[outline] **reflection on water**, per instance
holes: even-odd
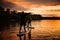
[[[19,27],[18,22],[5,22],[4,24],[0,24],[0,40],[60,40],[60,20],[43,20],[39,21],[32,21],[32,26],[36,28],[34,29],[32,29],[29,34],[27,34],[23,36],[18,37],[16,34],[19,32]]]
[[[21,40],[31,40],[31,29],[28,34],[28,37],[27,35],[21,36],[19,36],[19,39]],[[27,38],[28,38],[29,39],[27,39]]]

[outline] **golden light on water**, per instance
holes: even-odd
[[[60,33],[59,29],[60,31],[60,20],[41,20],[43,21],[38,21],[34,22],[33,20],[32,24],[34,25],[31,25],[35,27],[35,29],[31,32],[35,32],[36,34],[34,35],[38,35],[40,32],[41,35],[46,34],[46,35],[55,36],[53,35],[57,36],[55,35],[60,35],[59,33]],[[35,24],[36,24],[36,25],[35,26]]]
[[[60,1],[59,0],[1,0],[1,3],[0,4],[2,6],[6,8],[9,8],[9,9],[16,9],[17,11],[21,12],[21,11],[24,11],[24,12],[31,12],[32,14],[41,14],[41,15],[46,17],[47,16],[47,17],[60,17]],[[50,38],[51,40],[53,40],[54,38],[58,38],[57,40],[60,39],[60,20],[39,20],[39,21],[32,21],[32,27],[34,27],[34,29],[33,30],[31,30],[32,40],[35,39],[36,40],[40,39],[40,40],[46,40],[46,37],[48,39]],[[13,22],[2,23],[2,25],[1,26],[3,26],[1,27],[3,31],[0,31],[0,36],[1,36],[1,39],[6,40],[7,39],[7,40],[19,40],[19,38],[17,37],[17,35],[16,35],[19,32],[19,28],[20,28],[19,22],[16,23],[15,25],[15,20],[14,23]],[[5,37],[5,36],[7,36]],[[50,37],[48,38],[48,37]],[[11,24],[12,23],[12,24]],[[44,39],[45,38],[45,39]]]

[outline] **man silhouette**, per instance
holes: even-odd
[[[21,32],[22,26],[24,26],[24,30],[26,33],[25,25],[26,27],[27,18],[26,20],[27,15],[23,12],[21,12],[20,15],[20,28],[19,32]]]

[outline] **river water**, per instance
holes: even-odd
[[[31,29],[31,31],[30,35],[27,34],[23,36],[18,37],[16,34],[19,32],[19,27],[18,22],[14,23],[15,22],[11,23],[13,22],[9,23],[8,22],[6,26],[6,24],[0,28],[1,29],[0,32],[0,40],[60,40],[60,20],[40,20],[38,21],[32,21],[32,25],[34,28],[35,29]]]

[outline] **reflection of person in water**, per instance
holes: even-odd
[[[31,40],[31,28],[28,34],[28,39]]]
[[[22,40],[27,40],[28,37],[28,40],[31,40],[31,30],[30,30],[27,35],[27,38],[26,35],[22,36],[19,36],[19,39]]]
[[[19,40],[26,40],[26,35],[22,36],[19,36]]]

